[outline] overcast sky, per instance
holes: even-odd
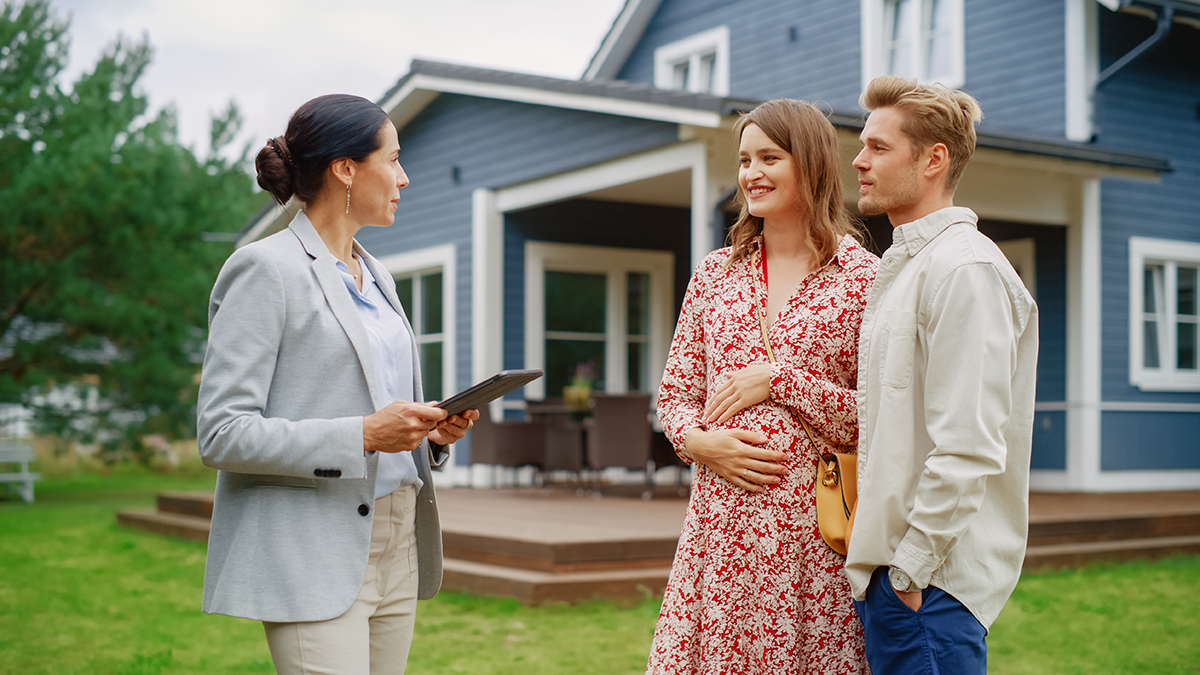
[[[284,131],[288,117],[303,102],[325,93],[353,93],[376,101],[407,71],[412,58],[417,58],[569,78],[579,78],[625,0],[175,0],[50,0],[59,15],[71,14],[71,50],[66,82],[73,82],[80,71],[93,67],[100,53],[121,34],[136,40],[147,34],[156,53],[141,82],[155,110],[172,101],[177,107],[181,139],[202,155],[207,152],[210,116],[234,98],[246,119],[237,147],[249,139],[257,143]]]

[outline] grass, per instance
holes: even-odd
[[[36,506],[0,500],[0,673],[119,675],[274,672],[259,623],[200,613],[204,545],[168,539],[118,527],[113,516],[118,509],[149,507],[159,490],[211,489],[216,475],[189,458],[184,447],[181,462],[167,473],[129,466],[105,467],[56,455],[36,468],[48,477],[38,484]],[[1200,613],[1194,608],[1200,595],[1200,557],[1179,557],[1156,562],[1092,566],[1082,571],[1026,574],[989,635],[990,672],[1001,674],[1196,674],[1200,667]],[[513,601],[442,593],[421,605],[408,673],[522,674],[527,673],[615,674],[643,672],[660,602],[650,599],[630,608],[600,602],[530,608]]]

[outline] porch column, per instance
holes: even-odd
[[[703,144],[699,144],[692,160],[690,172],[691,176],[690,212],[691,218],[691,269],[695,268],[713,248],[714,236],[712,226],[712,217],[713,207],[711,203],[706,148]]]
[[[1068,228],[1067,379],[1067,427],[1066,488],[1075,491],[1093,490],[1099,487],[1101,436],[1101,335],[1100,178],[1080,178],[1077,184]]]
[[[498,209],[495,192],[480,187],[472,193],[472,319],[471,342],[472,382],[478,382],[498,372],[502,366],[503,328],[503,215]],[[490,404],[490,413],[493,420],[501,419],[503,414],[502,402],[498,399]]]

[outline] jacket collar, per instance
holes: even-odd
[[[391,402],[379,400],[374,377],[374,370],[369,338],[353,300],[345,287],[345,283],[336,265],[337,260],[328,249],[305,212],[301,209],[288,226],[312,260],[312,267],[329,305],[351,342],[360,361],[371,397],[378,409]],[[410,336],[414,363],[420,363],[418,347],[409,320],[395,291],[394,284],[378,283],[379,287],[388,301],[401,317]],[[368,254],[355,239],[353,248],[375,279],[391,279],[391,275],[381,263]],[[414,367],[414,399],[424,400],[420,369]]]
[[[914,256],[926,245],[952,225],[959,224],[966,224],[977,228],[978,219],[975,213],[966,207],[947,207],[930,214],[922,218],[894,228],[893,235],[893,246],[901,245],[905,248],[909,256]]]

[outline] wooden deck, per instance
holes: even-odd
[[[445,559],[444,588],[448,590],[513,597],[530,604],[600,597],[618,600],[663,592],[687,506],[686,499],[673,497],[647,500],[565,489],[517,489],[479,490],[461,489],[438,490]],[[1114,494],[1035,493],[1030,496],[1030,527],[1025,569],[1077,566],[1090,561],[1151,558],[1178,553],[1200,554],[1200,491]],[[212,507],[211,493],[163,493],[155,510],[119,512],[119,523],[183,538],[206,540]]]

